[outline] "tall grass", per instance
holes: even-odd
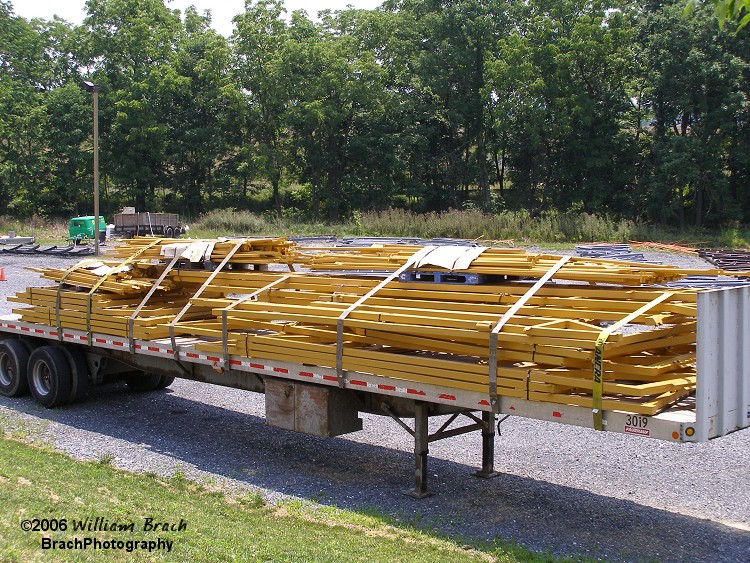
[[[220,210],[213,210],[202,216],[192,227],[199,230],[212,231],[228,234],[278,234],[278,230],[282,227],[268,220],[264,216],[245,211],[239,212]]]
[[[549,213],[533,218],[526,212],[506,212],[490,214],[472,210],[458,210],[439,213],[435,212],[422,214],[400,209],[390,209],[385,211],[357,213],[346,222],[334,224],[315,223],[283,219],[279,220],[247,212],[212,211],[200,218],[191,234],[204,233],[241,234],[337,234],[343,236],[377,236],[392,237],[453,238],[484,240],[512,240],[522,242],[552,243],[604,241],[613,242],[622,242],[643,234],[643,227],[631,221],[615,221],[605,217],[583,214],[569,214]]]
[[[361,219],[364,233],[385,236],[418,236],[426,238],[440,237],[495,240],[512,240],[526,242],[545,242],[626,241],[638,231],[638,225],[629,221],[618,221],[586,214],[570,214],[548,213],[533,218],[526,212],[506,212],[491,214],[471,210],[421,214],[398,209],[364,214]]]
[[[33,217],[29,219],[18,219],[4,216],[0,216],[0,235],[7,236],[11,231],[17,236],[29,237],[34,237],[38,239],[49,240],[66,239],[68,235],[68,221],[60,219],[42,219],[38,217]]]

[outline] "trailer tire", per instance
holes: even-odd
[[[161,380],[161,376],[157,374],[144,373],[135,373],[124,375],[124,381],[131,390],[138,392],[147,392],[157,390]]]
[[[164,229],[164,236],[167,238],[173,238],[174,236],[174,229],[170,226],[169,226]]]
[[[20,340],[12,339],[0,340],[0,394],[9,397],[16,397],[24,395],[28,393],[29,389],[27,378],[27,368],[29,356],[29,352],[26,346]]]
[[[32,351],[38,347],[44,344],[44,340],[33,338],[23,338],[18,340],[24,345],[29,355]]]
[[[85,396],[89,389],[91,384],[90,379],[90,370],[84,353],[80,348],[76,347],[60,345],[57,345],[53,348],[60,350],[67,359],[71,377],[71,391],[68,400],[69,403],[80,401]]]
[[[27,369],[28,383],[31,393],[37,402],[48,408],[59,406],[67,403],[71,393],[71,373],[67,358],[63,352],[54,346],[41,346],[33,351],[30,356]]]
[[[164,389],[168,387],[174,382],[175,378],[175,376],[171,376],[161,375],[159,383],[156,388],[158,390]]]

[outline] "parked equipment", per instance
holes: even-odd
[[[127,238],[131,238],[135,236],[162,236],[166,238],[177,238],[184,232],[184,228],[180,222],[178,214],[169,213],[136,212],[133,208],[126,208],[120,213],[114,215],[114,226],[112,230],[112,234]]]
[[[69,226],[69,235],[68,240],[75,244],[80,244],[90,240],[94,240],[95,236],[95,220],[94,216],[83,216],[70,219]],[[104,243],[106,238],[106,223],[103,216],[99,216],[99,239],[100,243]]]

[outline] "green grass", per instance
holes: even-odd
[[[266,505],[259,495],[252,493],[231,497],[217,488],[197,484],[178,474],[171,478],[131,473],[112,468],[108,459],[81,463],[48,448],[41,449],[3,437],[0,447],[0,561],[13,562],[42,561],[253,561],[258,560],[289,561],[554,561],[550,556],[538,556],[517,546],[483,546],[483,550],[470,549],[444,538],[411,529],[399,528],[371,515],[346,511],[305,502],[287,502],[272,506]],[[172,550],[132,553],[121,550],[43,551],[42,537],[65,541],[88,537],[103,541],[172,541]],[[101,517],[111,523],[134,524],[133,531],[73,531],[73,522]],[[66,521],[68,528],[64,531],[22,531],[22,521],[32,519]],[[186,530],[144,532],[145,518],[172,523],[186,522]]]

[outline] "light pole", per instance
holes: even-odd
[[[100,253],[99,248],[100,230],[99,221],[99,174],[98,151],[98,85],[88,81],[84,81],[83,85],[87,92],[92,93],[93,103],[93,159],[94,191],[94,233],[95,255],[99,256]]]

